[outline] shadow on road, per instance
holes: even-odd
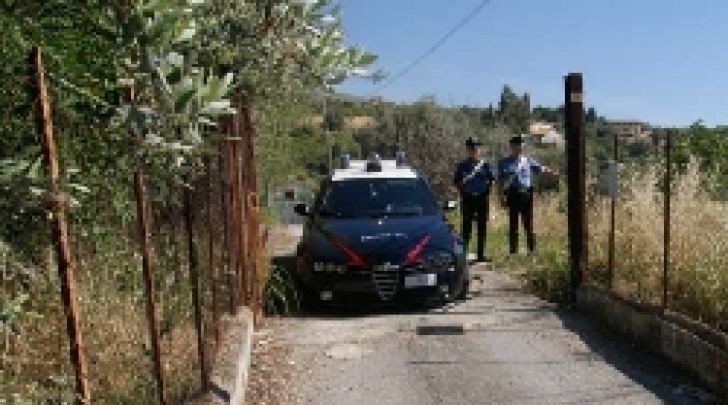
[[[668,359],[653,352],[647,347],[637,345],[633,343],[583,314],[567,308],[557,308],[552,311],[563,324],[564,329],[577,335],[590,351],[583,356],[602,361],[612,366],[635,383],[640,385],[651,392],[666,404],[717,404],[697,380]]]

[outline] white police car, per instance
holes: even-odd
[[[406,164],[404,153],[399,152],[395,160],[382,160],[375,154],[366,161],[350,160],[347,155],[341,156],[340,167],[322,183],[311,208],[304,203],[296,205],[295,212],[306,217],[303,236],[297,248],[296,276],[301,284],[304,295],[316,303],[372,299],[385,302],[406,301],[423,303],[433,298],[446,301],[464,297],[468,288],[468,269],[462,240],[445,218],[444,211],[457,208],[456,202],[450,201],[441,207],[426,180],[415,170]]]

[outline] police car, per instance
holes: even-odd
[[[468,266],[462,240],[446,220],[445,211],[457,208],[455,200],[440,206],[426,179],[406,164],[404,152],[399,152],[394,160],[383,160],[376,153],[366,160],[351,160],[347,154],[340,158],[340,167],[323,181],[312,205],[298,204],[293,211],[306,218],[302,238],[297,248],[296,276],[309,303],[372,300],[382,302],[412,302],[422,304],[433,299],[440,303],[464,298],[468,289]]]

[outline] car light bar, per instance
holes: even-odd
[[[350,167],[350,155],[348,154],[342,154],[340,157],[340,168],[343,169],[349,169]]]
[[[382,171],[382,164],[380,156],[376,153],[373,153],[368,160],[366,166],[366,171],[369,172],[378,172]]]
[[[397,167],[401,167],[406,165],[406,156],[404,151],[398,151],[396,154],[396,165]]]

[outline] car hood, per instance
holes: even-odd
[[[309,252],[318,260],[346,261],[348,257],[344,250],[349,249],[363,258],[367,264],[384,262],[401,263],[414,247],[421,243],[423,255],[429,252],[446,252],[453,253],[457,237],[447,222],[440,216],[420,216],[416,217],[363,218],[349,219],[315,219],[306,240]],[[343,244],[345,248],[336,243],[334,239]]]

